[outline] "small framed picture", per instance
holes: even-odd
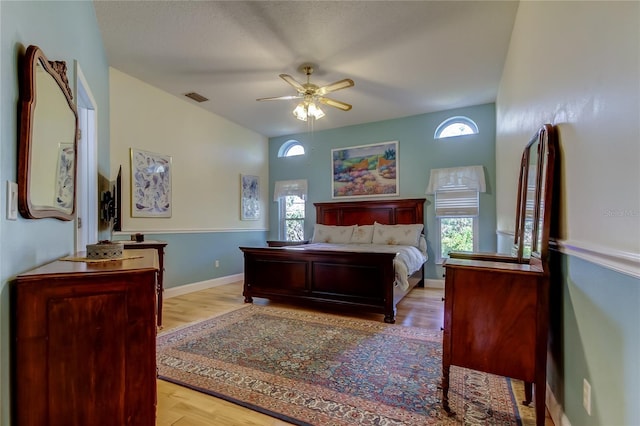
[[[152,217],[167,218],[171,217],[171,164],[172,160],[170,156],[130,148],[131,160],[131,217]]]
[[[241,220],[256,220],[260,218],[259,182],[259,176],[247,175],[241,174]]]

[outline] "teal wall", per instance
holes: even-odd
[[[16,221],[6,221],[6,181],[17,182],[17,114],[18,92],[18,60],[30,44],[38,45],[49,60],[63,60],[67,62],[69,82],[73,86],[74,78],[74,60],[78,61],[97,103],[99,128],[98,141],[99,172],[108,177],[109,163],[109,125],[108,66],[97,23],[93,3],[89,1],[68,2],[34,1],[0,1],[0,8],[0,112],[0,182],[2,187],[0,230],[0,366],[1,389],[0,424],[9,424],[9,352],[9,282],[20,273],[74,252],[74,222],[64,222],[52,219],[30,220],[19,217]]]
[[[231,231],[227,232],[187,233],[161,233],[147,234],[145,239],[154,240],[159,240],[167,242],[165,253],[165,262],[164,285],[165,289],[233,275],[240,274],[244,271],[243,255],[239,248],[243,246],[251,247],[266,246],[267,235],[266,231]],[[215,268],[215,260],[219,260],[219,267]],[[113,239],[123,239],[122,235]]]
[[[554,252],[551,259],[552,292],[551,297],[551,314],[550,355],[547,367],[547,380],[555,397],[564,409],[564,413],[572,425],[594,426],[599,425],[634,425],[640,423],[640,387],[637,380],[640,376],[640,364],[638,355],[640,351],[640,287],[638,278],[623,274],[570,255]],[[583,378],[591,384],[592,413],[588,416],[582,404]]]
[[[307,238],[312,235],[315,216],[314,202],[332,201],[331,149],[389,141],[398,141],[400,198],[424,198],[431,168],[483,165],[487,182],[487,192],[480,195],[480,223],[479,250],[484,251],[496,251],[495,170],[495,104],[482,105],[328,130],[270,138],[269,145],[270,166],[269,187],[270,239],[278,239],[278,205],[273,200],[274,182],[279,180],[308,179],[307,219],[304,232]],[[466,116],[475,121],[479,128],[479,134],[435,140],[434,135],[437,126],[447,118],[460,115]],[[436,222],[433,205],[433,196],[426,196],[425,224],[429,258],[426,271],[428,278],[442,278],[441,267],[435,264],[434,242]],[[291,139],[298,140],[305,148],[305,156],[282,158],[277,156],[280,145]],[[327,113],[346,113],[339,111]]]

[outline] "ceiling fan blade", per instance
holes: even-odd
[[[319,95],[323,95],[332,92],[346,88],[354,86],[354,81],[350,79],[344,79],[333,83],[319,88],[316,93]]]
[[[286,82],[292,86],[299,92],[305,92],[305,87],[304,89],[303,85],[298,82],[292,77],[290,76],[291,75],[283,74],[278,75]]]
[[[299,99],[303,96],[299,95],[289,95],[287,96],[271,97],[261,98],[255,99],[258,101],[262,101],[281,100],[288,100]]]
[[[345,111],[350,111],[348,110],[352,109],[352,105],[339,101],[329,98],[323,97],[319,97],[319,101],[323,104],[331,106]]]

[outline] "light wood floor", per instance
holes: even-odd
[[[216,398],[163,381],[158,379],[157,418],[157,425],[166,426],[281,426],[290,424],[265,415]],[[160,332],[244,307],[241,282],[238,282],[167,299],[163,303],[163,328]],[[397,305],[396,324],[436,329],[443,327],[443,289],[415,288]],[[353,317],[382,321],[383,314],[358,314],[349,312]],[[254,298],[254,304],[277,306],[289,306],[285,304],[271,302],[264,299]],[[547,416],[545,426],[553,426],[551,419]],[[340,314],[348,314],[344,311],[335,311]]]

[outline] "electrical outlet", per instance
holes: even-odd
[[[215,266],[217,269],[220,265],[219,260],[215,260]]]
[[[591,415],[591,386],[587,380],[583,378],[583,405],[586,411],[589,416]]]

